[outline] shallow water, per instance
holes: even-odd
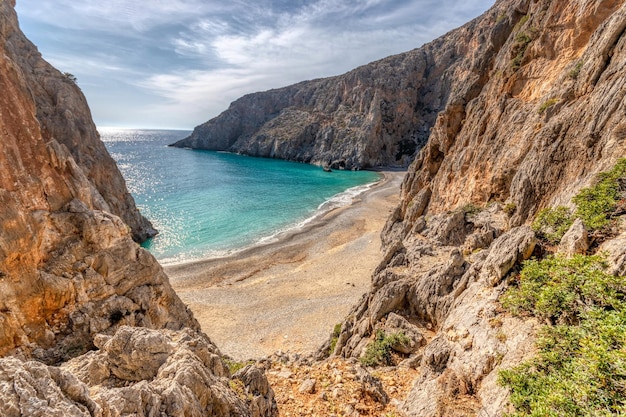
[[[100,128],[101,137],[122,172],[139,208],[161,233],[144,244],[162,263],[171,263],[216,256],[266,240],[286,229],[300,227],[315,215],[336,206],[349,204],[354,196],[366,189],[368,185],[380,178],[379,174],[367,171],[335,171],[328,173],[315,166],[278,160],[250,157],[226,153],[172,148],[167,145],[188,135],[190,131],[105,129]]]

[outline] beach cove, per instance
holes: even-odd
[[[284,234],[274,242],[254,246],[229,256],[164,266],[174,289],[192,311],[203,329],[220,348],[223,353],[239,360],[267,356],[279,350],[302,353],[312,353],[323,343],[330,333],[369,288],[371,274],[382,258],[380,233],[388,217],[399,201],[399,193],[404,171],[384,171],[384,179],[354,199],[352,205],[334,209],[315,219],[300,230]]]

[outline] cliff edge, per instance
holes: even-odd
[[[420,48],[365,65],[340,76],[303,82],[283,88],[247,95],[235,101],[222,114],[195,128],[189,137],[177,142],[172,146],[227,151],[256,156],[286,159],[326,166],[336,169],[362,169],[379,166],[407,167],[428,138],[439,113],[449,105],[455,105],[455,98],[465,95],[477,94],[489,70],[489,50],[499,50],[514,22],[506,18],[493,28],[484,26],[485,18],[479,18]],[[475,60],[465,59],[471,54]]]
[[[116,416],[133,414],[267,416],[276,414],[273,394],[261,369],[249,366],[232,376],[215,345],[200,330],[197,321],[174,292],[159,263],[132,239],[140,240],[155,232],[138,212],[120,174],[98,137],[84,98],[75,83],[47,64],[19,29],[13,1],[1,0],[0,7],[0,224],[0,416]]]

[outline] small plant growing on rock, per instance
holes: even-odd
[[[76,84],[77,82],[77,77],[74,75],[68,72],[64,72],[63,74],[66,79]]]
[[[330,346],[329,350],[329,354],[332,355],[334,352],[338,339],[340,335],[342,323],[339,323],[334,326],[331,338]]]
[[[576,80],[577,79],[579,75],[583,65],[583,61],[581,60],[579,61],[578,61],[574,67],[569,71],[568,76],[572,79]]]
[[[506,214],[510,216],[514,214],[517,208],[517,207],[515,203],[511,202],[511,203],[506,204],[503,209],[503,210]]]
[[[552,244],[557,244],[573,223],[573,219],[570,211],[567,207],[561,206],[554,208],[545,208],[540,211],[533,222],[531,227],[537,234],[541,238]]]
[[[542,114],[549,108],[555,105],[559,100],[556,98],[552,98],[550,99],[545,101],[537,110],[538,114]]]
[[[410,343],[408,337],[401,332],[393,333],[391,335],[387,335],[383,330],[377,330],[375,340],[367,346],[365,354],[360,360],[363,365],[368,366],[391,365],[393,364],[391,354],[394,346],[401,344],[406,344]]]

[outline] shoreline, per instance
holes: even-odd
[[[383,170],[382,179],[354,198],[351,204],[332,209],[315,217],[302,227],[279,234],[270,242],[260,243],[225,256],[165,265],[163,266],[175,290],[192,311],[203,329],[220,347],[222,352],[238,360],[267,356],[278,350],[306,353],[314,352],[323,342],[337,322],[342,320],[349,310],[369,288],[371,274],[382,258],[380,251],[380,233],[389,215],[399,202],[400,186],[406,171]]]

